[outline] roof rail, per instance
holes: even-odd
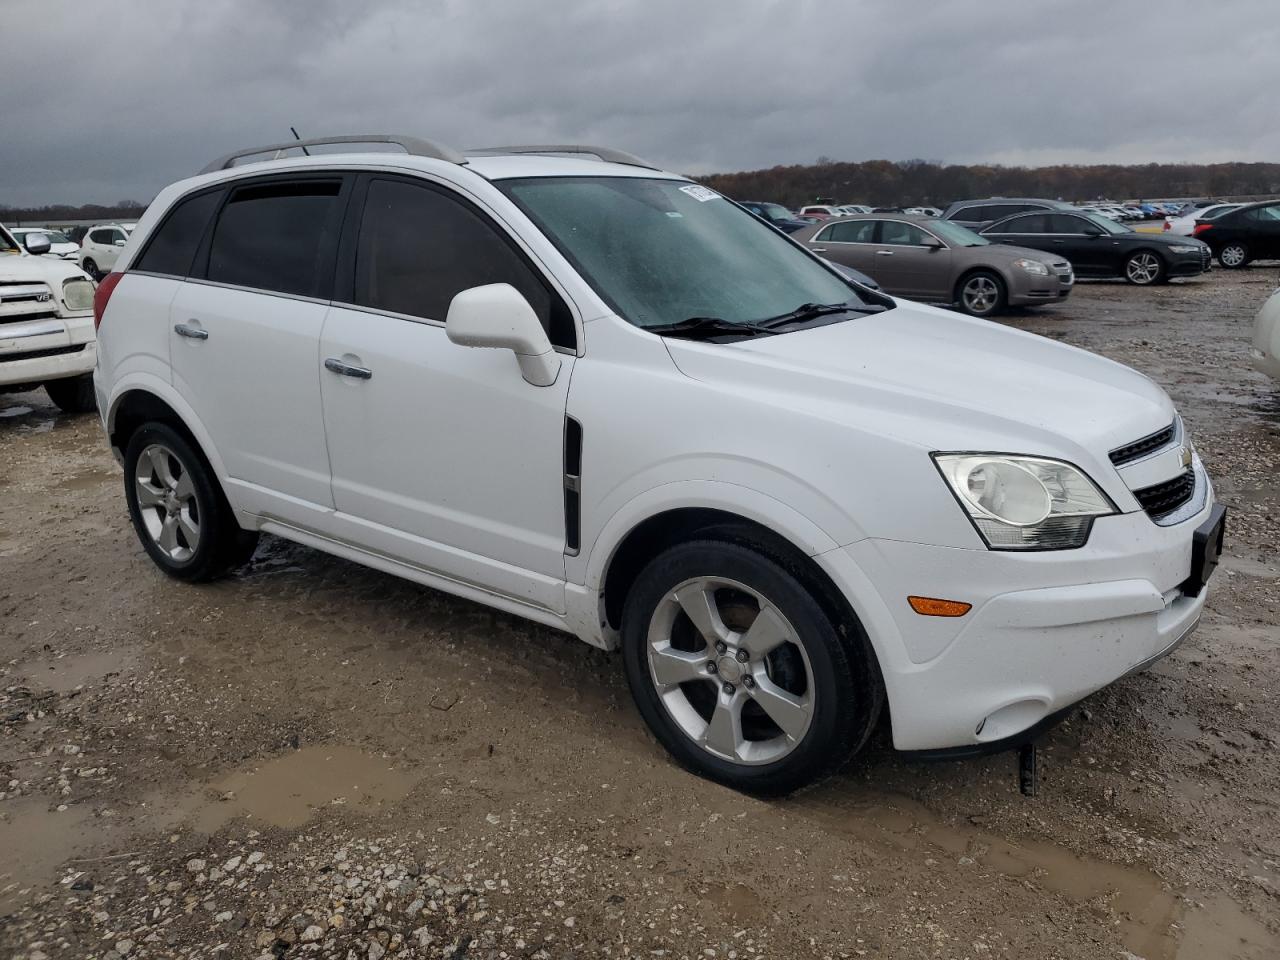
[[[658,170],[661,168],[632,154],[612,148],[587,145],[513,145],[505,146],[478,148],[465,151],[467,155],[546,154],[579,154],[593,156],[602,161],[635,166]]]
[[[458,164],[466,164],[465,156],[451,148],[418,137],[380,134],[310,138],[247,148],[228,154],[213,161],[201,170],[201,175],[231,168],[238,159],[263,153],[280,152],[287,150],[322,145],[354,143],[362,144],[383,143],[399,145],[409,155],[435,158]]]

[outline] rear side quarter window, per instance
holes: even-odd
[[[217,209],[222,196],[222,190],[216,190],[184,198],[174,205],[147,243],[134,265],[134,269],[144,272],[181,278],[189,275],[198,249]]]

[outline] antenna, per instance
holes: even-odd
[[[289,128],[295,139],[301,142],[302,140],[295,127],[291,126]],[[301,148],[305,156],[310,156],[309,151],[305,145],[301,147]]]

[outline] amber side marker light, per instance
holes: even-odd
[[[951,617],[959,617],[964,615],[971,609],[972,605],[964,602],[917,596],[909,596],[908,601],[913,610],[918,614],[928,616]]]

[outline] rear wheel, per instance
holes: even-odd
[[[978,271],[968,275],[961,280],[956,298],[963,311],[976,317],[987,317],[997,312],[1005,305],[1006,295],[1004,282],[997,274],[987,271]]]
[[[1127,281],[1136,285],[1150,285],[1160,282],[1164,277],[1166,269],[1163,259],[1153,251],[1147,250],[1140,250],[1132,254],[1126,259],[1124,267],[1124,274]]]
[[[872,655],[860,628],[834,625],[813,595],[786,565],[741,543],[704,540],[678,545],[657,556],[640,574],[627,597],[623,613],[623,652],[628,681],[642,716],[667,750],[690,771],[756,795],[784,795],[830,774],[864,744],[877,718],[880,701]]]
[[[126,499],[135,530],[146,552],[164,572],[178,579],[193,582],[211,580],[249,559],[257,543],[258,533],[241,530],[204,457],[177,431],[167,424],[152,422],[135,431],[128,444],[124,461]]]
[[[44,384],[47,394],[57,407],[67,413],[81,413],[90,412],[96,409],[96,400],[91,373],[80,376],[49,381]]]
[[[1243,243],[1232,242],[1223,246],[1218,253],[1218,259],[1221,266],[1228,269],[1237,269],[1245,267],[1249,262],[1249,250]]]

